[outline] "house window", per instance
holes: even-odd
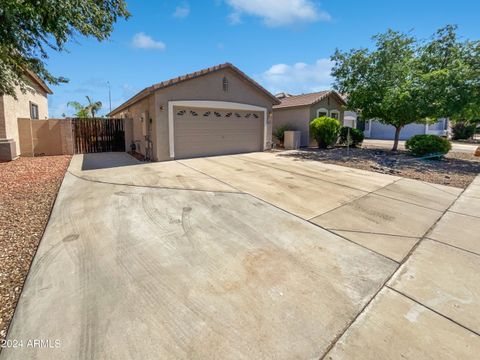
[[[229,86],[228,79],[225,77],[223,77],[222,83],[223,89],[223,91],[227,92],[229,88]]]
[[[338,119],[340,118],[340,114],[338,110],[331,110],[330,113],[330,117],[335,118],[333,119]]]
[[[30,102],[30,118],[33,119],[39,119],[39,116],[38,105],[34,103]]]
[[[317,117],[321,117],[329,115],[328,114],[328,110],[324,108],[321,108],[317,110]]]

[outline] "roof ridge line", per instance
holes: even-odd
[[[150,94],[151,92],[174,85],[178,83],[212,73],[216,71],[229,68],[254,86],[266,96],[273,100],[272,104],[280,104],[280,100],[273,95],[261,85],[230,62],[224,62],[226,63],[219,64],[182,75],[157,83],[145,88],[110,112],[108,115],[118,112],[134,104]]]

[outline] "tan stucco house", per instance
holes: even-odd
[[[53,93],[42,80],[32,72],[28,71],[25,75],[28,85],[27,93],[23,93],[18,87],[16,93],[17,99],[6,95],[0,97],[0,161],[9,161],[14,159],[20,155],[20,146],[18,126],[18,118],[44,119],[48,119],[48,95]]]
[[[312,120],[318,117],[327,116],[339,119],[344,126],[355,126],[344,119],[344,111],[345,101],[336,91],[330,90],[327,90],[318,92],[298,95],[293,95],[286,93],[280,93],[275,96],[282,102],[273,107],[273,129],[281,126],[290,125],[296,130],[301,131],[301,139],[300,146],[306,146],[313,145],[313,140],[310,136],[309,125]]]
[[[272,122],[272,107],[281,102],[256,82],[230,63],[226,63],[158,83],[146,88],[111,112],[108,116],[133,120],[126,123],[125,133],[127,145],[131,142],[135,143],[136,151],[156,161],[194,157],[261,151],[271,147]]]

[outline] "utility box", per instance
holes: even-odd
[[[284,148],[287,150],[291,150],[298,149],[300,148],[301,140],[301,131],[285,131],[284,134]]]

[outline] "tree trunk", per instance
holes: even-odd
[[[399,138],[400,132],[402,127],[400,125],[399,127],[395,127],[395,131],[394,142],[393,146],[392,151],[397,151],[398,147]]]

